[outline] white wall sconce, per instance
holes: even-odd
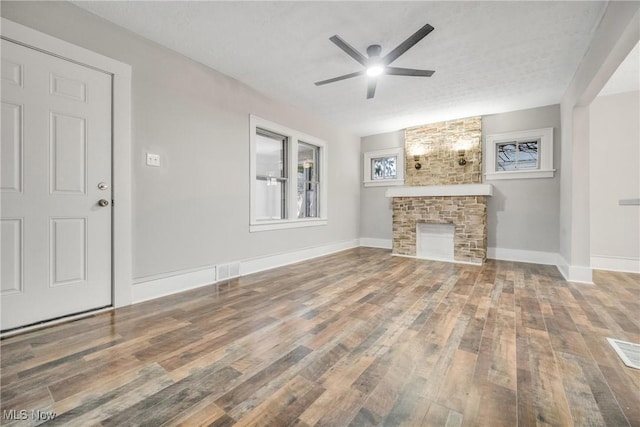
[[[466,155],[466,151],[470,149],[472,145],[472,141],[470,140],[459,140],[457,144],[456,143],[456,147],[458,158],[458,163],[460,166],[464,166],[467,164]]]
[[[424,155],[425,154],[425,150],[423,146],[421,145],[417,145],[412,148],[411,153],[413,157],[414,161],[414,166],[416,170],[420,170],[422,166],[420,162],[420,157]]]

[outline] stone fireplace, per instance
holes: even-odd
[[[419,224],[451,224],[453,228],[453,262],[481,264],[486,260],[487,240],[487,197],[492,196],[492,185],[481,183],[482,162],[481,137],[481,117],[470,118],[438,123],[407,129],[405,133],[406,167],[406,186],[387,189],[386,196],[393,198],[393,239],[392,254],[442,260],[436,256],[422,256],[416,248]],[[460,164],[459,158],[465,158],[466,164]],[[414,166],[420,162],[420,169]]]
[[[387,190],[387,197],[393,197],[393,245],[392,253],[396,255],[417,256],[417,229],[419,224],[452,224],[454,228],[454,246],[453,261],[480,264],[486,260],[486,241],[487,237],[486,212],[486,198],[492,194],[492,186],[488,184],[471,185],[428,186],[395,188]]]

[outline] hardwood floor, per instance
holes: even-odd
[[[391,257],[387,250],[359,248],[121,309],[105,314],[2,340],[1,345],[1,402],[4,424],[35,424],[31,413],[9,412],[39,410],[43,421],[53,411],[57,416],[46,425],[161,425],[370,426],[534,426],[640,426],[640,371],[625,367],[605,340],[605,336],[640,343],[640,276],[597,271],[594,285],[566,283],[554,267],[518,263],[489,261],[482,267]],[[26,421],[11,421],[24,413]]]

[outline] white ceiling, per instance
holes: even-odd
[[[559,103],[587,47],[606,7],[606,3],[593,1],[491,2],[417,1],[297,2],[191,1],[127,2],[93,1],[74,4],[236,79],[268,95],[313,114],[362,136],[395,130],[414,125],[481,114],[488,114]],[[437,70],[432,77],[381,76],[374,100],[366,100],[366,76],[317,87],[313,82],[361,70],[361,66],[328,40],[336,33],[363,54],[369,44],[382,44],[382,56],[426,23],[432,24],[435,30],[396,61],[393,66]]]

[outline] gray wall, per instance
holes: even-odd
[[[640,198],[640,125],[640,92],[636,91],[597,97],[590,106],[590,151],[591,257],[606,257],[640,259],[640,206],[619,206],[619,199]]]
[[[552,178],[506,180],[495,180],[490,182],[494,187],[494,195],[488,199],[488,247],[495,248],[547,252],[556,253],[558,249],[560,171]],[[560,158],[560,110],[558,105],[544,107],[486,116],[482,118],[483,137],[489,134],[548,127],[554,127],[554,167],[559,170]],[[392,239],[392,211],[389,199],[384,197],[384,192],[387,187],[361,188],[361,237],[367,238]],[[404,130],[390,133],[369,136],[361,138],[361,149],[362,153],[372,150],[404,146]]]
[[[131,65],[133,69],[133,143],[132,149],[133,201],[133,274],[136,278],[279,253],[358,237],[360,186],[361,179],[358,172],[359,138],[321,122],[312,116],[267,97],[241,83],[64,2],[3,2],[1,12],[3,17]],[[326,140],[329,146],[328,226],[249,233],[249,113]],[[162,168],[144,166],[147,150],[162,155]]]
[[[360,220],[360,236],[363,238],[392,240],[392,206],[391,199],[384,197],[384,193],[388,187],[363,187],[362,180],[363,156],[365,152],[393,148],[404,147],[405,143],[404,130],[364,137],[361,140],[361,152],[360,161],[361,179]]]
[[[560,163],[561,134],[560,129],[560,110],[559,105],[543,107],[485,116],[483,118],[483,136],[498,133],[549,127],[554,127],[554,167],[556,171],[553,178],[520,179],[514,180],[493,180],[488,182],[494,185],[494,192],[488,203],[488,247],[557,253],[559,249],[559,236],[560,176],[562,172],[559,167]]]

